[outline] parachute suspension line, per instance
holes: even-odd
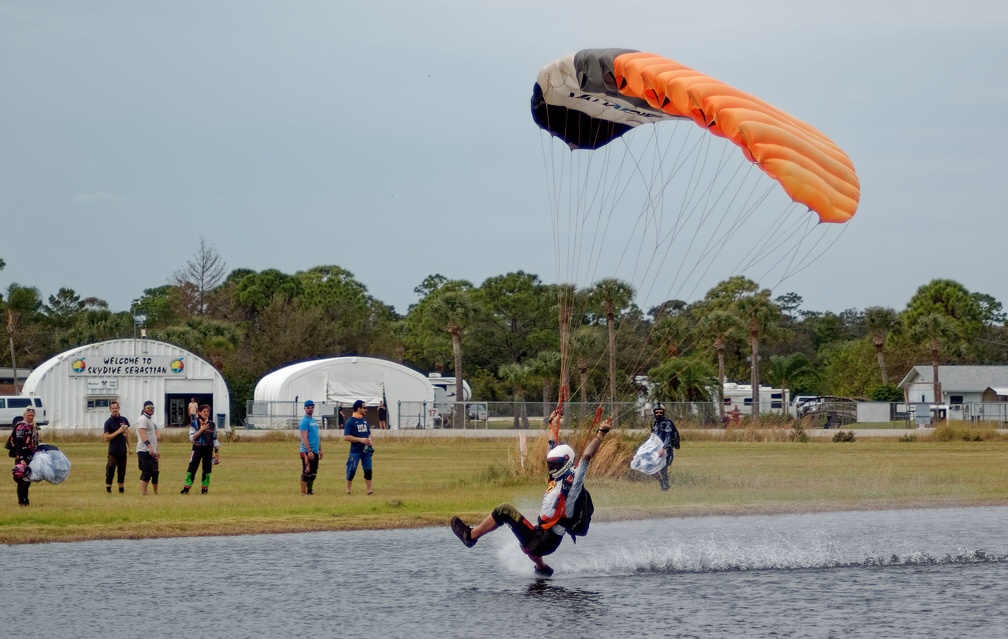
[[[690,219],[697,216],[699,222],[695,225],[686,249],[680,252],[680,264],[669,288],[670,292],[684,269],[686,260],[700,240],[700,231],[720,205],[731,184],[738,181],[738,176],[744,165],[738,163],[729,182],[716,191],[716,183],[724,171],[731,156],[728,143],[722,146],[720,158],[713,160],[710,153],[709,136],[700,137],[687,157],[694,157],[693,168],[690,178],[690,187],[680,206],[680,214],[676,217],[672,228],[656,243],[646,270],[640,279],[645,297],[649,298],[653,292],[657,279],[676,244],[675,240],[680,230],[685,230]],[[635,355],[631,359],[634,369],[644,364],[655,355],[656,350],[648,348],[647,344],[653,342],[653,334],[658,328],[660,317],[656,317],[648,334]],[[700,264],[699,259],[687,273],[686,277],[679,285],[680,289],[688,283],[688,279]],[[681,144],[675,171],[684,166],[685,160],[680,161],[685,144]],[[703,257],[711,251],[711,235],[701,253]],[[728,211],[721,215],[715,227],[715,233],[723,224]],[[708,167],[712,165],[714,175],[705,180],[704,175],[709,173]],[[665,196],[663,183],[661,197]],[[672,183],[670,177],[665,184]],[[653,268],[655,275],[650,276]]]
[[[744,267],[747,271],[753,269],[760,263],[772,259],[777,252],[782,254],[775,261],[768,265],[766,269],[757,279],[761,280],[770,277],[774,269],[792,255],[793,249],[784,246],[790,242],[804,224],[800,218],[789,218],[788,214],[797,209],[797,205],[793,204],[787,210],[781,213],[772,225],[768,226],[757,245],[758,249],[754,249],[750,254],[750,258]],[[804,234],[798,237],[803,238]]]
[[[569,391],[567,386],[561,386],[558,395],[558,402],[555,410],[558,415],[563,417],[565,407],[569,400]],[[550,424],[551,438],[553,442],[558,443],[560,442],[560,426],[562,419],[555,422],[551,419]]]
[[[585,436],[579,449],[577,455],[577,459],[581,459],[588,444],[591,440],[591,436],[596,427],[600,423],[603,412],[603,407],[600,403],[596,408],[593,420],[591,424],[586,430]],[[615,419],[615,414],[610,416]]]
[[[737,208],[738,198],[747,181],[739,177],[745,165],[749,164],[751,176],[752,163],[738,163],[725,185],[715,192],[715,184],[727,166],[728,149],[726,144],[722,149],[721,157],[714,163],[714,175],[702,190],[702,199],[698,197],[687,213],[691,217],[699,213],[700,223],[696,227],[682,258],[677,272],[682,274],[687,258],[699,241],[699,227],[709,223],[717,210],[723,210],[692,268],[688,270],[677,290],[682,290],[706,259],[706,265],[693,286],[693,293],[730,236],[734,234],[765,196],[758,198],[755,206],[743,205],[726,232],[721,230],[733,209]],[[661,344],[649,349],[645,344],[654,342],[654,333],[659,329],[661,316],[656,316],[646,340],[642,343],[634,360],[634,367],[643,365],[656,354]],[[684,344],[695,345],[704,337],[705,331],[701,327],[704,317],[688,333],[677,340],[676,349]],[[665,256],[669,254],[674,243],[671,238],[664,238],[668,240]],[[698,195],[701,191],[698,177],[692,194]],[[720,231],[725,233],[720,240],[714,241]],[[733,192],[728,191],[733,183],[737,185]],[[747,202],[754,198],[751,189]],[[649,294],[657,281],[653,281]],[[670,292],[674,287],[674,282],[669,287]],[[705,171],[701,169],[693,175]],[[663,270],[659,265],[657,272]]]
[[[840,230],[827,246],[817,253],[810,259],[808,258],[814,250],[823,240],[826,233],[825,230],[806,251],[798,267],[794,270],[789,272],[782,278],[778,284],[799,273],[813,264],[829,251],[829,250],[840,238],[847,231],[848,224],[840,225]],[[816,226],[824,226],[824,223],[820,223]],[[827,225],[828,229],[835,225]]]
[[[734,172],[715,199],[711,202],[711,194],[725,164],[724,148],[721,159],[705,191],[706,195],[704,208],[700,214],[699,221],[685,250],[680,252],[681,256],[675,279],[670,283],[667,295],[679,295],[700,266],[707,260],[707,267],[701,271],[701,277],[697,278],[690,295],[694,294],[697,287],[724,245],[724,241],[717,242],[715,238],[731,211],[731,204],[735,202],[735,197],[731,198],[713,229],[707,236],[705,245],[694,259],[692,267],[687,271],[678,286],[673,289],[689,258],[697,244],[701,230],[713,214],[714,207],[719,203],[732,182],[738,179],[738,175],[741,167],[737,166]],[[729,230],[725,233],[724,240],[733,235],[738,226],[738,217],[736,222],[729,226]],[[691,209],[688,217],[692,218],[700,204],[699,200]]]

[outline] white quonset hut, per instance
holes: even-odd
[[[418,423],[425,423],[428,411],[433,410],[435,398],[434,387],[424,374],[394,362],[378,358],[349,356],[299,362],[269,373],[257,383],[248,413],[247,424],[257,428],[294,428],[303,414],[302,403],[309,398],[316,403],[315,417],[324,419],[326,427],[335,428],[335,423],[330,423],[339,403],[344,405],[344,415],[348,417],[354,400],[363,400],[372,410],[368,419],[373,427],[377,422],[377,415],[373,409],[384,399],[388,408],[388,423],[390,428],[413,427]]]
[[[100,430],[109,416],[109,403],[118,401],[123,415],[133,424],[139,416],[144,402],[149,400],[155,403],[154,421],[160,426],[188,426],[187,406],[193,397],[200,404],[210,404],[213,419],[225,428],[229,425],[230,397],[225,380],[210,363],[179,347],[166,343],[143,338],[105,341],[72,349],[48,360],[35,369],[25,381],[23,394],[39,395],[46,404],[50,428],[65,429]]]

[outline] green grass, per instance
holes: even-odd
[[[386,434],[379,440],[375,459],[374,496],[365,495],[362,473],[358,472],[353,495],[345,495],[344,470],[347,445],[340,441],[325,441],[315,496],[300,497],[297,444],[292,433],[222,444],[221,465],[215,467],[209,495],[179,495],[190,448],[175,434],[162,447],[160,495],[140,497],[135,456],[129,458],[125,495],[104,492],[105,444],[92,437],[56,442],[74,463],[70,478],[63,485],[34,484],[29,508],[17,507],[13,481],[0,502],[0,543],[11,543],[431,526],[445,525],[453,514],[471,521],[486,515],[496,504],[507,500],[534,514],[544,487],[541,438],[529,439],[530,459],[522,471],[514,439],[407,438]],[[803,443],[788,440],[790,432],[737,432],[726,438],[707,438],[701,433],[687,432],[670,472],[672,490],[660,493],[655,480],[630,473],[626,465],[641,437],[610,435],[588,475],[598,520],[650,517],[1008,504],[1008,443],[1003,436],[985,438],[967,431],[951,431],[908,440],[874,437],[839,443],[823,438]]]

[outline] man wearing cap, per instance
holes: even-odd
[[[356,400],[353,405],[353,413],[351,418],[346,421],[344,428],[344,440],[351,443],[346,468],[346,494],[351,494],[352,483],[359,463],[362,467],[368,496],[373,494],[372,485],[372,458],[373,450],[370,427],[365,418],[367,408],[362,400]]]
[[[148,482],[152,486],[154,495],[158,493],[159,464],[159,457],[157,435],[157,427],[152,418],[154,411],[153,401],[144,401],[143,411],[137,422],[137,454],[140,473],[140,495],[147,495]]]
[[[299,424],[299,433],[301,442],[300,455],[302,463],[301,490],[301,495],[313,495],[313,485],[317,475],[318,464],[322,455],[318,423],[313,416],[315,406],[313,400],[306,400],[304,404],[304,414]]]

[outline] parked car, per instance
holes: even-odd
[[[488,414],[487,408],[485,404],[478,404],[474,403],[469,405],[467,410],[468,418],[471,420],[482,421],[486,421]]]
[[[25,409],[31,406],[35,408],[36,414],[35,423],[39,426],[44,426],[48,424],[46,413],[42,399],[36,396],[0,396],[0,424],[9,424],[14,425],[22,419]]]

